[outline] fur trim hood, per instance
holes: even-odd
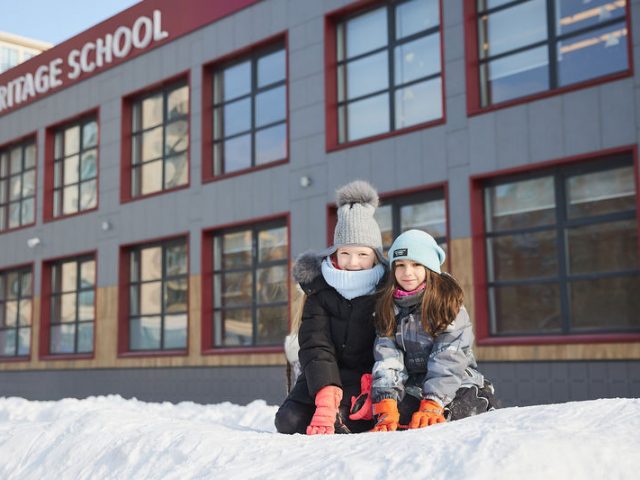
[[[321,266],[324,256],[316,252],[308,251],[301,254],[296,260],[293,266],[292,272],[294,280],[302,285],[310,283],[321,275]]]

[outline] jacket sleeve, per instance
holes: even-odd
[[[466,370],[469,364],[467,353],[471,348],[474,338],[470,321],[466,310],[463,306],[453,323],[443,332],[435,338],[433,348],[428,358],[427,371],[423,385],[423,398],[434,400],[444,406],[452,401],[467,375]]]
[[[408,377],[407,371],[404,362],[404,353],[397,345],[394,338],[390,337],[377,336],[374,345],[374,359],[375,361],[372,372],[372,401],[376,403],[384,399],[390,398],[400,402],[404,397],[404,385]]]
[[[309,393],[313,399],[320,389],[328,385],[342,387],[336,354],[335,346],[332,340],[330,318],[329,314],[320,304],[316,295],[310,295],[305,302],[300,329],[298,335],[299,344],[300,348],[298,354],[302,369],[306,379]]]

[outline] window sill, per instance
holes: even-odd
[[[133,196],[129,196],[121,198],[121,204],[130,203],[143,200],[150,198],[159,196],[177,191],[189,189],[190,187],[190,181],[187,184],[156,192],[150,193],[145,195]]]
[[[22,225],[18,227],[8,228],[4,230],[0,230],[0,235],[17,231],[28,228],[33,227],[37,224],[36,223],[35,221],[29,224],[23,225]]]
[[[29,354],[29,356],[24,356],[6,357],[0,356],[0,364],[5,363],[15,363],[30,362],[31,359]]]
[[[619,343],[640,342],[640,333],[635,333],[614,333],[592,334],[562,335],[552,335],[546,336],[542,335],[493,337],[476,338],[476,346],[506,346],[531,345],[579,344],[608,343]]]
[[[213,176],[203,176],[202,183],[209,183],[251,173],[255,171],[263,170],[285,164],[289,162],[288,158],[283,159],[240,170],[232,172],[217,175]]]
[[[155,357],[161,357],[184,356],[188,356],[187,348],[183,350],[156,350],[140,351],[122,352],[118,354],[118,358],[132,358]]]
[[[77,360],[93,360],[95,357],[94,353],[65,354],[51,354],[47,353],[47,354],[39,356],[39,361],[54,361]]]
[[[43,223],[49,223],[57,221],[75,217],[94,212],[98,210],[98,206],[89,209],[83,210],[75,213],[63,215],[55,216],[48,216],[43,219]]]
[[[284,353],[284,346],[267,346],[263,347],[257,346],[255,347],[229,347],[209,348],[202,351],[202,355],[222,355],[245,354],[253,354],[276,353]]]

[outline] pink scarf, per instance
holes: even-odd
[[[426,282],[424,282],[414,290],[409,292],[408,292],[398,287],[396,287],[393,293],[393,297],[396,298],[401,298],[415,295],[419,293],[425,289],[426,287]]]

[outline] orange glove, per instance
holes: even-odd
[[[342,389],[338,387],[329,385],[324,387],[317,392],[315,399],[316,410],[312,418],[311,422],[306,431],[307,435],[326,434],[335,434],[335,425],[340,403],[343,395]]]
[[[372,432],[387,431],[393,431],[397,430],[400,418],[399,412],[397,406],[397,401],[393,399],[383,399],[383,400],[373,405],[373,411],[377,419],[376,424],[372,430]]]
[[[446,421],[443,414],[445,409],[436,402],[432,400],[421,400],[420,406],[418,411],[414,412],[409,426],[410,429],[415,429],[433,425],[439,423],[443,423]]]

